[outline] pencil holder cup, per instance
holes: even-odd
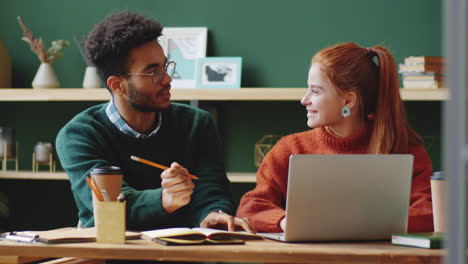
[[[97,231],[97,239],[96,239],[98,243],[104,243],[125,244],[125,231],[126,227],[125,214],[126,202],[99,202],[99,201],[95,203],[94,212],[94,219]]]

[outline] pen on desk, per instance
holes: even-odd
[[[24,231],[22,232],[10,232],[5,234],[4,238],[8,240],[20,242],[26,242],[31,243],[35,241],[39,236],[28,231]]]
[[[130,158],[133,160],[149,165],[155,167],[159,168],[164,170],[170,168],[168,167],[163,165],[147,160],[144,159],[136,156],[131,156]],[[188,173],[188,176],[193,179],[198,179],[198,177],[194,175]]]
[[[86,180],[90,188],[96,196],[99,201],[104,201],[104,199],[101,192],[99,190],[94,183],[89,177],[86,177]]]

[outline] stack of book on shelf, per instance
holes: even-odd
[[[440,88],[444,87],[443,70],[444,62],[444,58],[439,56],[413,56],[405,58],[404,64],[399,64],[399,71],[402,75],[403,83],[403,88]]]

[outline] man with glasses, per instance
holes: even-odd
[[[99,74],[112,96],[110,102],[92,107],[79,114],[61,129],[56,140],[57,151],[62,165],[70,179],[72,191],[79,210],[79,218],[85,227],[94,226],[91,192],[86,183],[86,177],[93,168],[104,166],[119,166],[124,174],[122,190],[127,202],[127,228],[138,230],[183,226],[222,227],[232,230],[237,228],[252,231],[246,219],[231,217],[235,209],[230,197],[229,182],[224,171],[223,158],[218,135],[213,121],[208,112],[182,104],[171,103],[170,83],[177,63],[167,60],[157,40],[161,34],[162,26],[155,19],[149,19],[135,13],[123,12],[111,15],[93,28],[86,41],[86,49],[89,61],[96,66]],[[167,169],[163,170],[130,160],[133,155],[162,164],[171,166]],[[198,176],[197,180],[187,177],[189,173]]]

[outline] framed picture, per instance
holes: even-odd
[[[241,79],[242,61],[242,57],[207,57],[198,60],[197,65],[196,84],[196,88],[240,88]]]
[[[171,85],[175,88],[195,88],[195,77],[196,63],[198,59],[206,57],[207,39],[207,27],[166,27],[168,28],[163,28],[162,35],[159,39],[159,42],[163,49],[163,50],[169,61],[176,61],[176,67]]]

